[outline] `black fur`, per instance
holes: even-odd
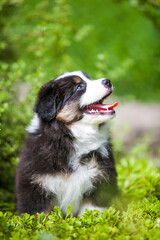
[[[20,156],[20,160],[19,165],[17,169],[16,186],[17,202],[17,209],[19,214],[26,212],[31,214],[35,212],[41,212],[47,209],[51,196],[46,197],[44,192],[38,187],[31,183],[32,177],[35,174],[43,174],[48,173],[55,174],[59,172],[63,172],[70,171],[68,162],[69,160],[69,154],[73,147],[72,144],[73,138],[68,129],[64,127],[61,123],[56,121],[49,124],[42,123],[41,130],[41,134],[39,131],[35,134],[30,134],[26,140],[26,144]],[[58,150],[61,149],[61,151]]]

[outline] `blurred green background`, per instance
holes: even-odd
[[[18,156],[20,149],[23,144],[25,136],[24,130],[32,116],[32,111],[36,94],[41,85],[66,71],[81,70],[86,72],[93,78],[106,77],[112,80],[115,88],[115,95],[123,101],[136,100],[148,102],[160,102],[160,1],[158,0],[105,0],[76,0],[26,0],[0,0],[0,87],[1,91],[0,98],[0,110],[1,132],[0,155],[1,159],[0,166],[0,173],[1,185],[0,196],[2,209],[14,209],[13,199],[15,168],[18,160]]]

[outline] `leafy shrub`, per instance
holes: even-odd
[[[158,239],[160,234],[160,209],[159,205],[160,193],[160,174],[149,161],[144,153],[146,149],[136,147],[129,155],[121,160],[117,165],[119,185],[122,193],[120,199],[115,199],[111,208],[107,209],[101,214],[97,211],[88,211],[81,217],[77,218],[69,217],[70,209],[68,207],[68,217],[63,219],[61,211],[56,207],[50,215],[38,214],[31,216],[24,213],[21,218],[15,214],[14,201],[14,179],[18,156],[26,135],[24,130],[28,124],[31,117],[36,94],[41,85],[52,78],[63,72],[78,69],[84,70],[93,76],[100,77],[109,76],[114,79],[119,95],[142,99],[159,99],[159,60],[159,43],[158,39],[159,33],[159,12],[152,6],[148,7],[149,1],[145,4],[141,1],[103,1],[96,0],[93,5],[91,1],[71,2],[73,7],[65,0],[46,1],[30,0],[26,1],[20,0],[2,0],[0,4],[0,11],[1,15],[0,22],[0,61],[0,119],[1,127],[0,154],[0,209],[0,239],[102,239]],[[23,96],[21,90],[23,83],[29,89],[28,94]],[[150,19],[155,19],[156,26],[146,17],[142,13],[144,8]],[[130,8],[133,2],[137,2],[137,8]],[[116,21],[120,17],[122,21]]]
[[[80,37],[73,42],[73,47],[68,49],[71,54],[78,53],[79,58],[75,58],[76,65],[81,66],[82,69],[86,69],[91,75],[101,77],[106,76],[111,79],[115,85],[115,94],[129,98],[127,99],[154,100],[160,100],[159,84],[158,81],[160,72],[159,59],[159,48],[160,50],[159,33],[160,27],[159,1],[127,0],[95,0],[93,5],[92,0],[84,1],[86,0],[76,1],[72,1],[74,10],[72,17],[74,20],[76,29],[80,27],[80,32],[83,38],[83,41],[79,41]],[[84,32],[81,29],[83,26]],[[82,16],[78,18],[77,16]]]
[[[136,159],[129,157],[123,160],[117,165],[118,173],[118,181],[122,194],[121,198],[114,200],[114,205],[100,214],[99,211],[95,210],[91,211],[87,210],[84,215],[77,218],[70,216],[71,209],[69,206],[66,218],[64,220],[62,213],[56,206],[49,216],[44,214],[45,213],[32,215],[24,214],[20,217],[9,212],[4,213],[0,212],[0,235],[2,239],[48,239],[126,239],[158,239],[160,235],[160,174],[156,168],[154,168],[152,164],[145,159]],[[125,199],[129,199],[129,204],[126,204]]]
[[[70,41],[70,23],[68,19],[68,15],[70,10],[68,5],[65,0],[56,0],[53,5],[47,1],[33,1],[29,2],[18,0],[14,1],[10,0],[5,0],[0,3],[0,10],[1,14],[0,23],[1,34],[0,41],[0,55],[1,59],[0,66],[0,88],[1,92],[0,99],[0,112],[1,134],[1,139],[0,150],[1,154],[0,165],[0,177],[1,181],[0,198],[0,205],[3,210],[14,209],[13,201],[14,184],[15,168],[17,163],[19,152],[23,144],[25,136],[25,129],[32,115],[32,110],[34,103],[36,94],[38,90],[46,80],[63,72],[68,66],[70,59],[65,53]],[[21,89],[24,84],[29,90],[27,96],[21,96]],[[52,61],[53,67],[49,66]]]
[[[38,0],[29,1],[17,0],[3,0],[0,4],[0,9],[1,13],[0,24],[1,35],[0,40],[0,57],[6,62],[10,62],[18,60],[25,62],[26,66],[23,76],[37,71],[37,68],[43,72],[43,81],[46,81],[63,72],[78,69],[86,71],[93,77],[102,77],[106,76],[112,79],[117,89],[116,95],[124,96],[132,99],[151,100],[160,100],[159,83],[159,50],[160,46],[159,39],[159,1],[121,0],[122,1],[110,0],[95,0],[93,5],[91,0],[85,1],[78,1],[56,0],[52,1]]]

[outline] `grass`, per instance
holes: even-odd
[[[68,213],[66,218],[64,219],[62,214],[58,207],[54,208],[50,215],[45,215],[44,213],[31,216],[27,214],[22,214],[21,218],[14,213],[8,212],[0,212],[0,239],[8,239],[12,240],[25,239],[45,240],[58,239],[65,239],[69,240],[74,239],[101,239],[99,240],[108,239],[138,239],[150,239],[155,240],[160,239],[160,173],[157,168],[155,168],[152,162],[148,159],[143,151],[143,147],[138,149],[136,147],[129,155],[124,157],[117,165],[118,177],[118,181],[121,192],[121,197],[113,200],[112,206],[100,214],[97,210],[92,211],[86,210],[85,214],[76,218],[72,216],[70,205],[68,208]]]

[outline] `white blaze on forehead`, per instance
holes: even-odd
[[[82,80],[87,81],[89,80],[84,74],[82,71],[75,71],[71,72],[66,72],[55,79],[55,80],[59,80],[59,79],[67,77],[76,76],[80,77]]]

